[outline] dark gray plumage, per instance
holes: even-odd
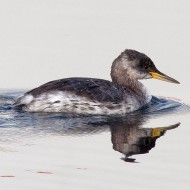
[[[36,97],[42,94],[54,91],[59,91],[68,92],[72,93],[76,95],[85,97],[92,101],[107,102],[118,103],[122,101],[125,93],[126,91],[125,87],[115,84],[110,81],[105,80],[101,79],[89,78],[65,78],[67,79],[62,79],[49,82],[45,84],[26,93],[27,94]]]

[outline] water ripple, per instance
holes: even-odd
[[[46,127],[54,125],[55,126],[63,126],[67,129],[76,128],[80,128],[90,124],[92,126],[99,126],[111,120],[117,120],[118,117],[100,116],[89,116],[81,117],[83,116],[73,117],[68,115],[64,115],[61,113],[30,113],[21,111],[17,111],[12,108],[12,104],[16,98],[24,92],[7,92],[0,95],[0,128],[15,127],[20,127],[18,128],[29,126],[37,126]],[[180,101],[170,98],[166,98],[153,96],[152,100],[151,100],[150,104],[135,112],[129,114],[125,117],[129,120],[133,119],[137,119],[139,116],[144,117],[156,117],[165,115],[170,114],[183,114],[190,111],[190,107]]]

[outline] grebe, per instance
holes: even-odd
[[[140,79],[145,79],[154,78],[174,83],[179,83],[178,81],[160,72],[155,66],[152,60],[144,54],[134,50],[127,49],[118,56],[113,62],[111,69],[111,75],[112,81],[93,78],[69,78],[52,81],[42,85],[30,91],[25,93],[22,97],[18,98],[14,104],[15,108],[31,112],[62,112],[70,114],[89,115],[123,115],[138,110],[150,102],[152,96],[148,92],[143,84],[138,81]]]

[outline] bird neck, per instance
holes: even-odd
[[[149,93],[144,85],[136,79],[132,78],[129,74],[128,76],[126,72],[124,73],[123,74],[123,70],[119,70],[115,69],[112,68],[111,72],[111,76],[113,83],[114,83],[121,86],[126,87],[132,91],[137,95],[144,98],[144,100],[145,98],[146,100],[149,95]]]
[[[121,77],[121,76],[117,78],[116,77],[112,77],[112,79],[113,83],[114,83],[121,86],[126,87],[131,90],[135,92],[140,95],[143,94],[144,94],[144,88],[145,88],[143,84],[137,80],[132,79],[125,77]]]

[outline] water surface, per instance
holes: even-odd
[[[1,92],[0,99],[0,183],[3,190],[18,189],[93,189],[162,189],[188,189],[190,184],[189,179],[190,170],[189,165],[190,156],[189,151],[189,106],[179,101],[175,100],[158,97],[153,97],[151,104],[136,112],[130,114],[125,117],[90,116],[86,117],[76,117],[60,114],[32,113],[23,112],[12,109],[12,104],[15,98],[21,95],[24,92]]]

